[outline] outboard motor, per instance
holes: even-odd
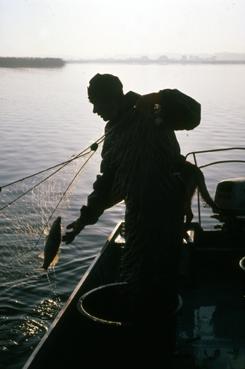
[[[215,198],[215,202],[220,210],[217,218],[224,223],[225,228],[236,230],[240,230],[245,229],[245,177],[240,177],[238,178],[232,178],[223,180],[219,182],[216,189]]]
[[[245,177],[236,178],[226,179],[218,183],[216,190],[215,197],[215,202],[218,206],[223,211],[230,214],[237,215],[245,215]]]

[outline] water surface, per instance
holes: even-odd
[[[0,186],[65,160],[82,150],[103,134],[104,122],[92,113],[92,107],[87,98],[87,88],[89,80],[98,72],[118,75],[123,83],[125,92],[132,90],[143,94],[166,88],[177,88],[198,100],[202,105],[202,122],[194,131],[177,132],[183,155],[194,150],[202,150],[235,146],[243,146],[245,141],[245,107],[244,103],[245,89],[245,65],[127,65],[69,64],[61,69],[0,69],[0,127],[1,131],[0,164],[1,171]],[[124,206],[120,204],[105,212],[96,225],[87,227],[71,245],[62,245],[60,259],[54,271],[50,272],[48,276],[40,270],[41,261],[38,256],[43,247],[43,242],[33,242],[41,228],[30,209],[26,215],[32,218],[32,228],[25,229],[21,207],[16,205],[7,209],[9,219],[0,218],[0,261],[0,366],[6,369],[17,369],[21,367],[46,330],[69,295],[118,221],[123,218]],[[61,210],[65,225],[79,216],[79,209],[85,202],[99,169],[100,156],[98,151],[82,172],[69,200],[69,210],[64,204]],[[213,196],[217,181],[228,177],[244,175],[244,165],[227,164],[205,169],[208,187]],[[198,159],[199,164],[220,159],[224,160],[230,157],[230,152],[207,154]],[[45,197],[46,204],[37,204],[34,213],[45,213],[49,208],[49,199],[54,200],[55,194]],[[210,210],[202,207],[204,227],[212,227],[216,224],[210,217]],[[72,168],[59,177],[60,183],[71,178],[77,167]],[[18,194],[22,185],[1,192],[2,199],[14,192]],[[23,200],[23,209],[27,204],[27,200]],[[237,150],[231,157],[238,157]],[[57,180],[53,192],[57,189]],[[52,184],[48,191],[52,191]]]

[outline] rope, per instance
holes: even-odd
[[[2,189],[10,186],[23,181],[27,179],[31,178],[35,176],[43,173],[52,169],[54,169],[60,166],[62,166],[62,167],[77,159],[88,154],[92,151],[96,151],[100,143],[104,141],[105,135],[103,135],[98,139],[91,145],[76,155],[72,158],[68,160],[57,164],[35,173],[30,175],[14,181],[2,186],[0,186],[0,193]],[[52,173],[55,174],[56,172]]]
[[[77,177],[80,173],[84,167],[90,159],[94,154],[96,150],[91,150],[90,156],[89,156],[79,169],[69,184],[66,189],[63,193],[54,209],[48,219],[44,226],[36,243],[36,247],[37,246],[40,240],[43,233],[54,214],[57,209],[67,193]]]
[[[90,154],[94,154],[98,147],[101,142],[103,142],[105,136],[103,135],[89,147],[90,151],[86,152],[88,148],[84,149],[81,153],[77,154],[74,158],[71,159],[51,167],[18,180],[7,185],[1,187],[0,189],[14,184],[25,180],[25,179],[33,177],[44,172],[55,168],[59,166],[61,167],[59,168],[49,175],[40,181],[30,188],[13,200],[7,204],[3,206],[0,210],[1,211],[5,209],[10,206],[31,191],[50,178],[55,174],[57,173],[71,162],[76,159],[86,155]],[[92,156],[93,155],[90,155],[88,159],[85,161],[84,166]]]

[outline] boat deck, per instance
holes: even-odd
[[[229,234],[218,231],[201,232],[193,242],[186,246],[190,248],[187,252],[187,265],[184,269],[181,292],[183,299],[183,307],[178,316],[177,350],[174,361],[174,368],[223,369],[229,368],[236,369],[245,369],[245,274],[239,267],[239,261],[245,252],[244,243],[244,234]]]
[[[158,342],[157,337],[151,336],[145,332],[144,340],[140,340],[143,346],[138,347],[137,343],[138,335],[134,336],[134,332],[97,323],[87,318],[80,313],[77,307],[80,297],[85,293],[99,286],[114,282],[119,270],[119,263],[124,244],[123,237],[123,227],[121,223],[110,238],[101,253],[83,277],[68,301],[39,345],[27,362],[23,369],[42,369],[46,367],[61,368],[107,368],[145,368],[190,369],[245,369],[245,309],[244,286],[245,274],[239,267],[239,259],[245,255],[244,240],[244,235],[238,236],[223,234],[219,231],[209,232],[203,232],[198,229],[190,232],[190,239],[183,246],[182,263],[180,273],[180,294],[183,301],[183,305],[177,316],[177,345],[174,354],[169,356],[164,342]],[[158,345],[157,353],[159,357],[155,366],[154,358],[156,352],[152,351],[151,342]],[[150,351],[145,355],[146,350]]]

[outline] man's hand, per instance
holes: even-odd
[[[63,241],[67,244],[71,243],[74,239],[81,231],[85,226],[86,225],[82,222],[81,218],[78,218],[77,220],[70,224],[65,228],[70,229],[72,229],[72,231],[68,232],[62,237],[62,241]]]

